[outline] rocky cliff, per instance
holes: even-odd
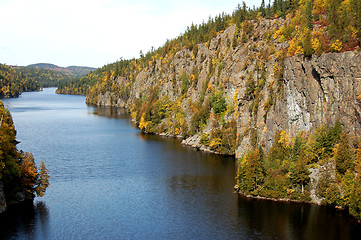
[[[221,140],[226,137],[217,135],[216,130],[224,128],[232,121],[236,122],[236,139],[232,151],[225,151],[240,157],[250,146],[263,145],[268,152],[277,130],[286,130],[291,137],[299,131],[313,131],[319,124],[333,122],[338,119],[348,133],[360,135],[361,73],[361,56],[359,51],[338,53],[325,53],[320,56],[315,54],[308,58],[303,55],[288,57],[286,49],[290,45],[286,42],[280,43],[273,34],[286,23],[284,19],[245,21],[240,29],[233,25],[208,42],[196,45],[193,49],[183,49],[152,60],[140,72],[134,71],[132,80],[122,77],[113,78],[113,85],[117,85],[119,90],[127,88],[128,94],[120,94],[121,90],[113,91],[101,91],[87,95],[87,102],[103,106],[115,106],[133,109],[133,119],[138,122],[145,121],[141,128],[146,131],[185,137],[183,143],[205,150],[220,152]],[[174,113],[166,114],[156,121],[151,107],[145,104],[159,103],[161,99],[167,102],[163,104],[164,111]],[[195,116],[206,103],[211,101],[209,116],[204,118],[204,124],[195,120]],[[213,103],[212,97],[220,93],[226,102],[226,107],[218,111]],[[156,95],[156,101],[151,96]],[[176,105],[180,107],[174,111]]]

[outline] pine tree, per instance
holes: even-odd
[[[43,161],[40,166],[39,179],[38,177],[37,183],[37,187],[35,188],[35,192],[36,192],[38,197],[40,197],[44,196],[46,189],[50,186],[49,179],[50,179],[49,172],[45,166],[45,165]]]
[[[350,214],[357,218],[357,219],[361,219],[361,162],[357,162],[356,169],[355,167],[356,173],[356,175],[354,184],[350,197],[350,209],[349,207]],[[359,146],[357,154],[361,153],[360,152],[360,148]]]
[[[303,194],[304,191],[304,188],[310,181],[309,173],[310,175],[310,173],[304,160],[302,159],[301,159],[296,162],[294,167],[291,171],[290,177],[293,184],[301,186],[301,190]]]
[[[343,0],[329,0],[327,3],[326,7],[328,19],[328,31],[331,38],[334,39],[339,35],[341,29],[340,28],[340,17],[338,9],[342,1]]]
[[[352,192],[354,188],[354,175],[351,169],[347,169],[346,173],[345,174],[342,179],[341,184],[342,191],[343,195],[342,204],[345,208],[346,207],[350,205]]]
[[[352,165],[352,149],[349,142],[348,135],[345,133],[343,133],[340,138],[340,141],[336,149],[335,156],[336,167],[336,171],[341,174],[344,175],[348,169],[351,169]]]
[[[305,10],[306,24],[307,28],[312,30],[313,28],[313,17],[312,13],[313,7],[313,0],[308,0],[306,3]]]
[[[241,161],[240,166],[238,177],[241,189],[245,194],[250,194],[263,184],[264,178],[265,177],[263,157],[263,149],[261,156],[259,148],[258,149],[254,149],[247,152],[247,154],[243,157]]]
[[[312,42],[311,43],[312,38],[311,34],[311,30],[308,29],[305,36],[303,43],[303,52],[306,57],[311,57],[313,53]]]
[[[359,0],[350,0],[352,1],[351,4],[352,7],[351,7],[353,14],[353,16],[355,20],[356,29],[358,30],[358,34],[360,41],[361,39],[361,1]]]
[[[264,17],[266,16],[265,1],[266,0],[262,0],[261,4],[260,9],[259,9],[262,14],[263,18]]]

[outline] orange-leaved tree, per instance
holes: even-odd
[[[34,195],[34,191],[37,195],[37,196],[41,197],[45,194],[46,189],[49,185],[49,180],[50,176],[48,175],[49,171],[46,168],[44,163],[42,161],[40,168],[40,172],[38,172],[34,159],[33,155],[30,153],[25,153],[21,162],[20,166],[20,170],[21,182],[26,191],[27,191],[28,195],[27,197],[32,198]]]

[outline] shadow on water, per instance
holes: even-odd
[[[24,204],[13,205],[8,208],[8,211],[1,215],[0,216],[0,224],[2,231],[0,231],[0,239],[8,239],[13,238],[22,239],[46,239],[49,233],[49,211],[44,201],[38,201],[34,203],[30,202],[22,203]],[[19,234],[14,237],[14,233]]]
[[[248,235],[261,237],[261,239],[350,239],[358,239],[361,235],[360,225],[350,216],[344,211],[334,209],[310,204],[270,201],[261,199],[250,199],[239,195],[238,204],[238,212],[241,225],[246,227],[245,229],[253,231]]]
[[[130,118],[130,114],[128,112],[125,108],[118,108],[100,107],[94,107],[92,114],[102,117],[110,118],[115,119],[128,119]]]
[[[85,99],[66,96],[54,96],[50,94],[49,98],[67,99],[70,110],[63,108],[63,100],[59,100],[61,109],[55,108],[51,114],[57,117],[49,119],[46,110],[39,119],[39,111],[31,111],[14,115],[23,140],[23,146],[38,154],[39,158],[47,160],[46,164],[52,172],[51,187],[44,198],[44,202],[38,201],[28,204],[12,206],[7,213],[0,216],[0,239],[347,239],[361,239],[361,226],[352,221],[344,212],[313,205],[278,202],[245,198],[232,193],[236,171],[233,157],[226,157],[198,151],[192,148],[181,145],[179,139],[141,133],[130,126],[129,113],[123,108],[112,108],[86,107],[83,103]],[[46,96],[28,106],[46,105],[49,101]],[[21,107],[21,102],[14,99],[12,104]],[[72,111],[75,99],[76,106],[84,106]],[[23,103],[26,96],[31,99],[32,94],[24,95]]]

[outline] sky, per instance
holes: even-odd
[[[163,46],[167,39],[173,39],[185,31],[192,23],[199,24],[223,12],[231,14],[242,1],[232,0],[184,0],[180,1],[164,0],[0,0],[0,63],[11,65],[24,66],[37,63],[51,63],[62,67],[73,66],[80,66],[99,67],[115,62],[121,58],[125,59],[138,58],[141,50],[145,53],[150,50],[152,46],[156,48]],[[248,7],[260,6],[261,0],[245,0]]]

